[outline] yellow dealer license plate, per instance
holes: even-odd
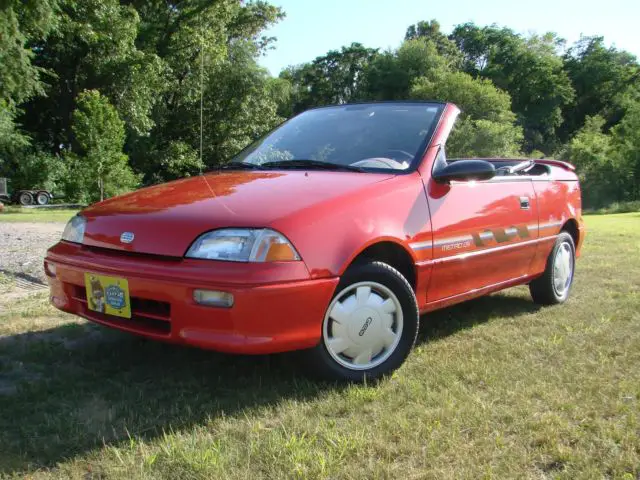
[[[108,276],[85,273],[85,282],[88,308],[93,311],[106,314],[127,318],[131,318],[131,310],[128,283],[126,279]]]

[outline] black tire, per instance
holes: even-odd
[[[558,236],[554,246],[547,260],[544,273],[529,284],[530,293],[534,302],[543,305],[552,305],[564,303],[568,298],[573,282],[575,270],[575,247],[573,239],[569,233],[562,231]],[[555,284],[554,263],[560,250],[568,248],[570,255],[570,261],[571,269],[567,287],[559,291]]]
[[[50,197],[48,193],[46,192],[38,192],[35,199],[38,206],[39,205],[46,205],[50,202]]]
[[[327,380],[352,382],[375,381],[394,371],[402,365],[415,343],[419,327],[419,315],[416,297],[410,285],[404,276],[394,268],[382,262],[368,262],[355,265],[349,268],[341,279],[323,320],[321,342],[314,348],[303,352],[306,367],[310,374]],[[329,322],[332,322],[329,312],[337,297],[342,296],[350,287],[355,288],[364,282],[380,286],[393,294],[389,299],[399,306],[402,314],[396,313],[390,314],[394,323],[391,330],[395,327],[397,339],[386,351],[385,348],[371,358],[372,367],[364,369],[349,368],[340,363],[327,348]],[[375,320],[368,316],[359,332],[365,332],[371,324],[374,337],[383,327],[383,319],[374,315]],[[356,316],[355,310],[349,318]],[[357,306],[358,309],[369,308]],[[352,338],[356,335],[348,334]],[[344,361],[349,361],[347,356]],[[376,361],[382,361],[376,365]]]
[[[33,204],[34,202],[33,196],[28,192],[21,192],[19,195],[18,200],[21,206],[28,206]]]

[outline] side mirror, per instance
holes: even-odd
[[[435,181],[439,183],[445,183],[452,181],[488,180],[494,177],[496,173],[495,167],[489,162],[482,160],[459,160],[448,164],[444,168],[437,169],[433,172],[432,176]]]

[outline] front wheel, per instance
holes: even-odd
[[[368,262],[350,267],[341,280],[325,314],[322,327],[322,339],[318,346],[306,352],[308,365],[313,373],[330,380],[353,381],[375,380],[394,371],[404,362],[415,342],[419,325],[419,317],[416,297],[410,285],[401,273],[383,262]]]
[[[546,305],[550,305],[564,303],[568,298],[573,282],[575,263],[575,247],[573,239],[569,233],[563,231],[558,236],[555,244],[547,260],[545,272],[540,277],[532,281],[529,286],[531,295],[535,303]]]

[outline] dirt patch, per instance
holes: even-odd
[[[43,260],[47,249],[59,240],[64,229],[65,223],[6,223],[0,222],[0,271],[7,276],[15,278],[18,282],[45,285],[46,279],[43,269]]]

